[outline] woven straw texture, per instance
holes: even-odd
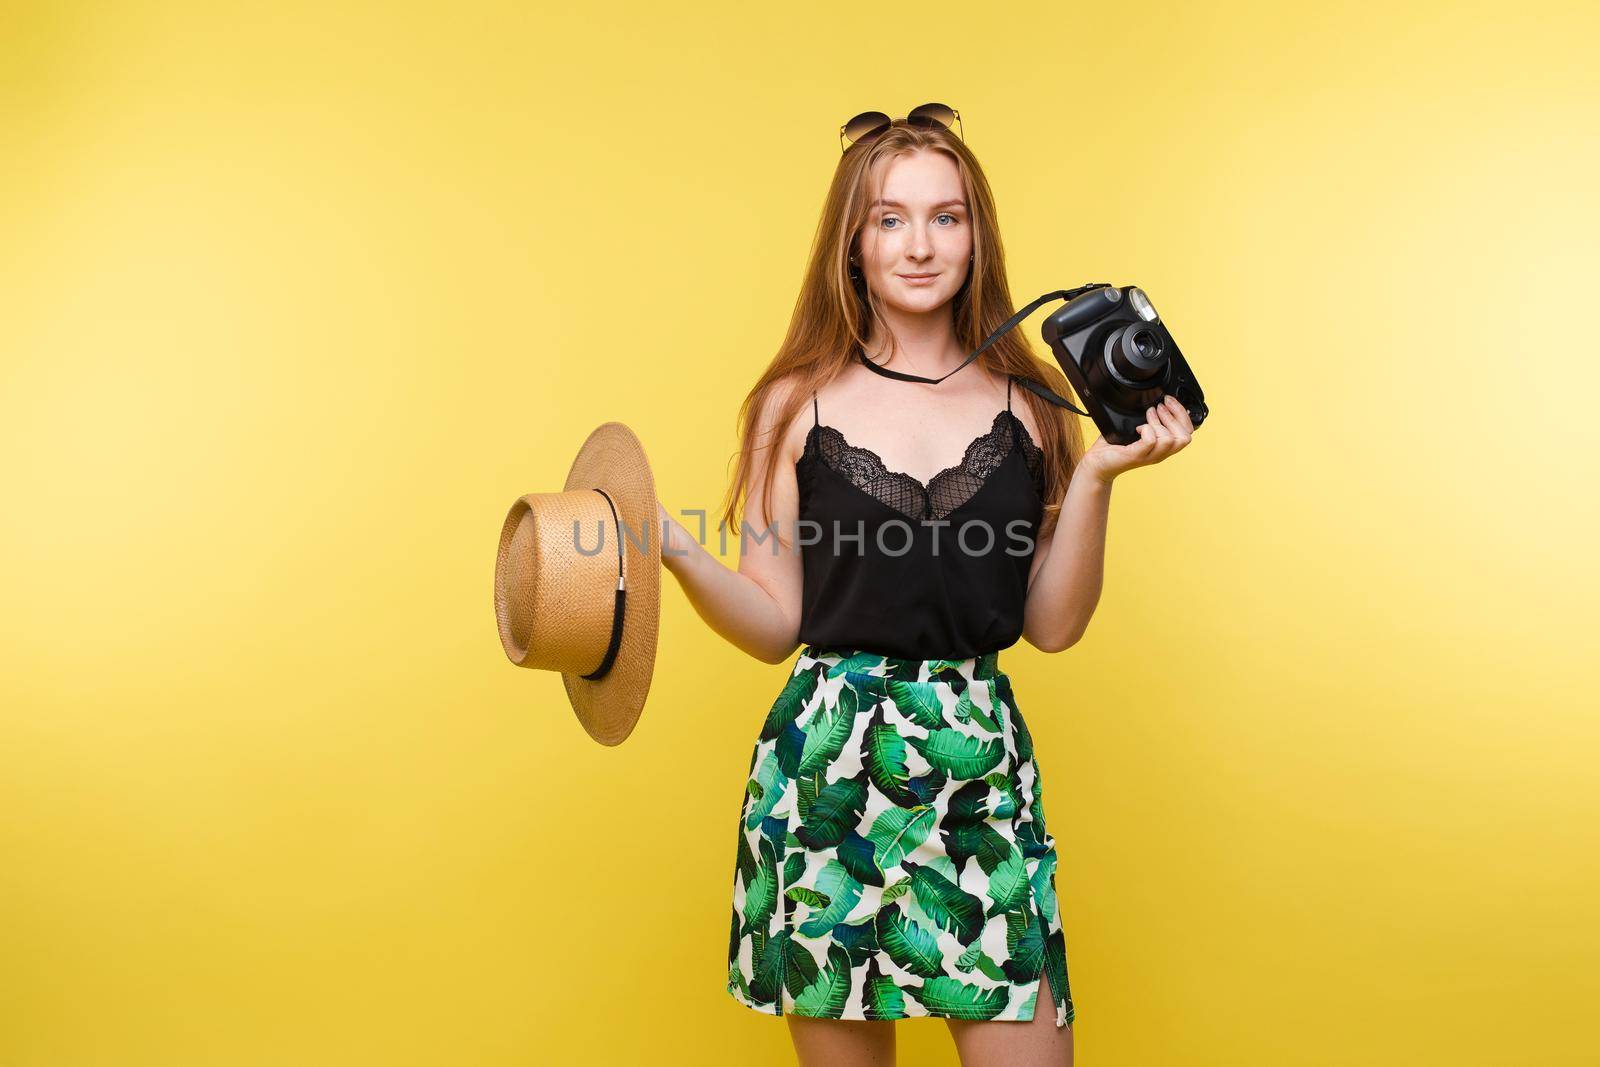
[[[584,729],[601,744],[618,745],[633,731],[647,696],[653,672],[659,625],[660,552],[657,496],[648,462],[637,436],[623,423],[609,422],[594,429],[579,450],[560,493],[529,493],[512,504],[502,528],[496,566],[495,599],[497,623],[506,656],[519,666],[559,671],[570,703]],[[620,522],[626,597],[621,644],[610,672],[595,681],[580,677],[599,665],[610,636],[617,572],[617,533],[610,507],[595,487],[610,495]],[[600,529],[606,531],[603,551],[587,555],[576,550],[594,551]],[[574,521],[580,533],[574,542]]]

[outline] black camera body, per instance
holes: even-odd
[[[1135,286],[1117,287],[1106,285],[1081,294],[1044,319],[1041,333],[1104,438],[1111,444],[1124,445],[1140,439],[1136,428],[1146,421],[1145,411],[1169,393],[1185,406],[1193,426],[1198,428],[1208,413],[1202,390],[1177,345],[1144,292]]]

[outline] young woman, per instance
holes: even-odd
[[[945,1018],[964,1064],[1071,1064],[1073,1009],[1056,877],[1056,841],[1046,828],[1040,769],[1010,681],[998,668],[998,652],[1023,637],[1042,651],[1062,651],[1080,639],[1098,602],[1111,483],[1123,471],[1160,461],[1188,443],[1193,425],[1171,397],[1149,411],[1137,443],[1084,447],[1078,422],[1014,381],[1026,377],[1070,398],[1066,376],[1031,352],[1020,329],[1008,332],[965,369],[936,385],[905,379],[947,375],[1013,312],[992,196],[980,167],[938,104],[893,123],[855,123],[828,193],[814,249],[786,340],[741,407],[744,440],[722,519],[731,531],[743,490],[739,570],[731,572],[663,509],[664,561],[708,625],[739,647],[775,665],[803,646],[755,741],[738,824],[726,989],[748,1008],[786,1017],[802,1064],[893,1064],[894,1028],[883,1021],[924,1015]]]

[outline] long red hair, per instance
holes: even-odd
[[[740,444],[737,464],[722,509],[721,520],[730,531],[736,529],[752,479],[762,478],[762,502],[770,500],[778,449],[766,447],[760,470],[753,469],[752,452],[768,443],[754,440],[762,413],[774,399],[774,384],[786,379],[795,383],[781,409],[772,413],[772,441],[781,440],[812,394],[843,371],[865,350],[874,317],[882,324],[877,299],[862,282],[850,279],[847,267],[853,244],[867,219],[870,204],[882,191],[868,189],[875,162],[919,150],[941,151],[953,159],[960,171],[974,229],[974,256],[967,281],[952,299],[953,326],[961,347],[969,353],[1014,313],[993,196],[979,164],[965,143],[947,129],[896,124],[869,143],[850,147],[842,156],[830,185],[786,338],[739,408]],[[1026,389],[1013,387],[1013,403],[1026,402],[1034,412],[1045,469],[1046,502],[1062,498],[1085,447],[1078,419]],[[1036,356],[1025,339],[1026,322],[997,339],[973,364],[1039,381],[1064,398],[1078,400],[1058,365]],[[1059,506],[1047,503],[1037,538],[1054,530]],[[772,518],[764,513],[753,528],[769,527]]]

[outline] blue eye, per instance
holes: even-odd
[[[949,218],[955,223],[959,223],[960,220],[952,214],[948,213],[942,213],[935,218]],[[880,222],[881,227],[891,221],[899,221],[895,216],[885,216]]]

